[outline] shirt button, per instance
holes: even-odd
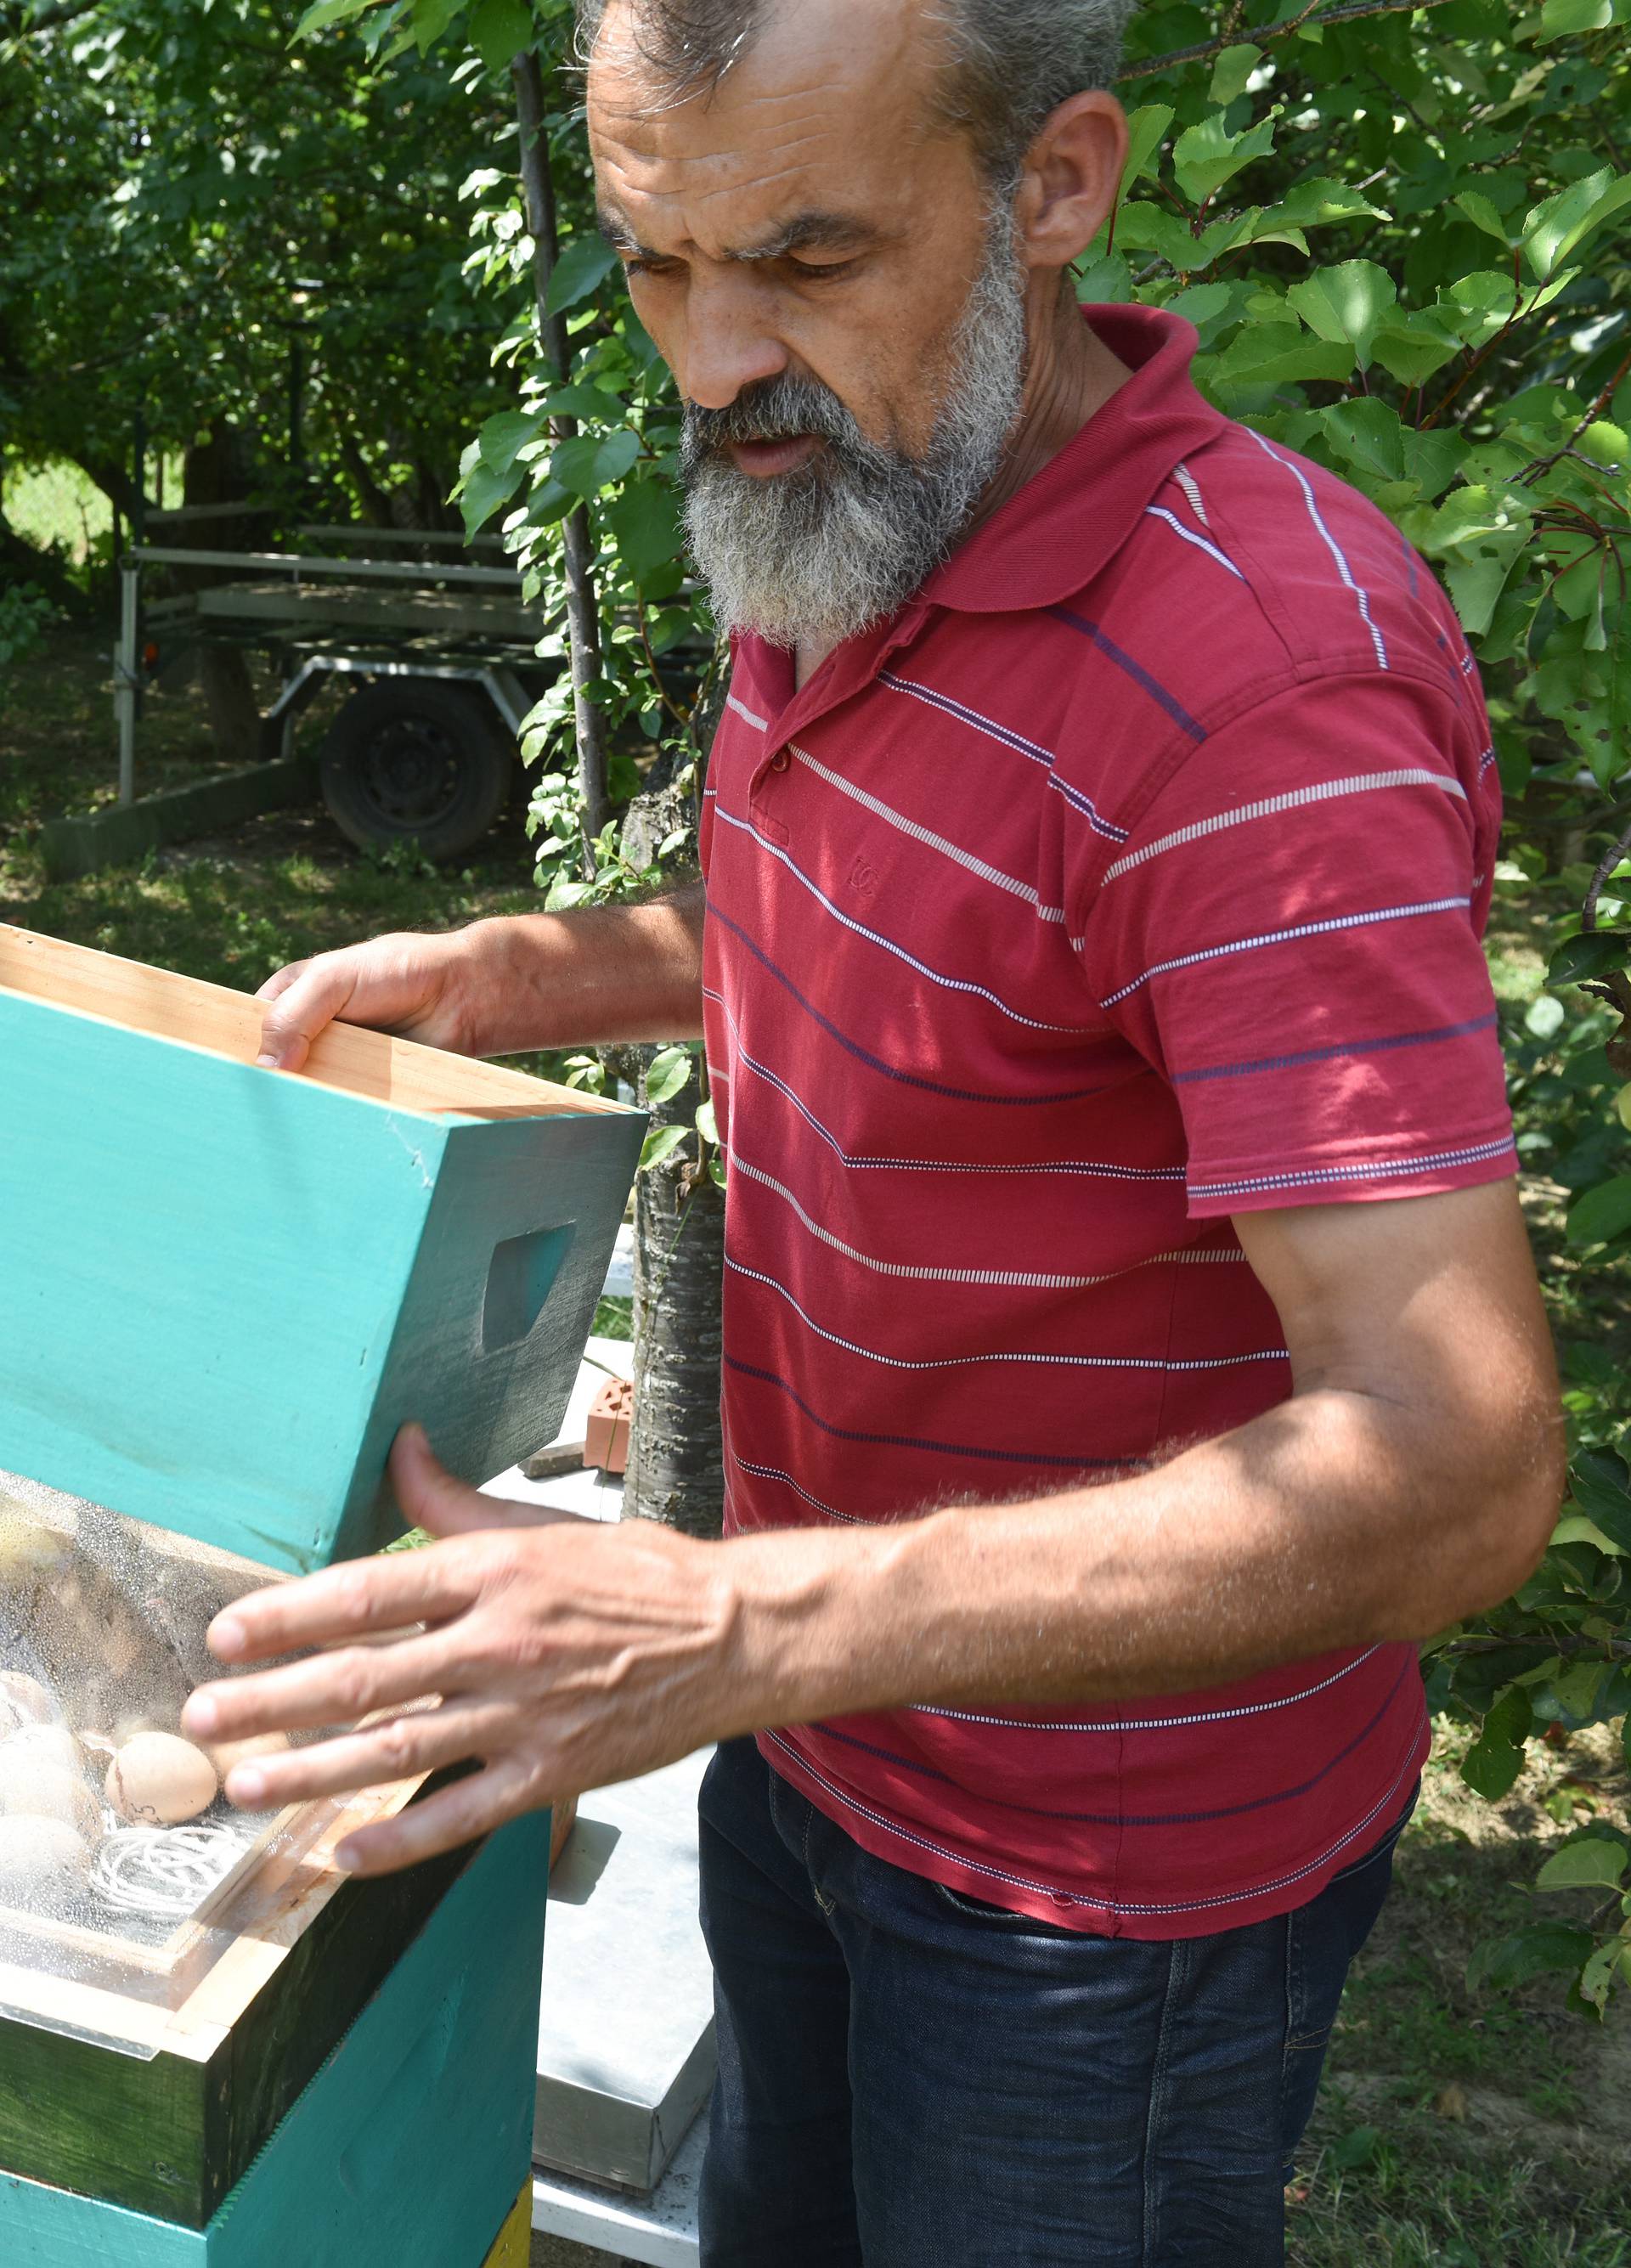
[[[769,768],[773,772],[781,773],[787,770],[789,763],[789,757],[786,749],[778,751],[770,760]]]

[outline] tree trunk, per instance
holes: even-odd
[[[262,719],[247,658],[237,647],[205,644],[199,651],[199,676],[216,757],[224,764],[254,762],[262,754]],[[188,448],[184,460],[183,504],[196,505],[246,500],[248,483],[239,437],[230,424],[217,420],[201,442]],[[229,518],[206,524],[209,540],[197,547],[225,550],[247,550],[254,548],[254,522]],[[193,588],[225,579],[225,571],[202,569],[180,571]]]
[[[700,1096],[694,1079],[667,1102],[652,1107],[653,1125],[683,1124],[692,1130],[670,1157],[640,1174],[637,1186],[635,1239],[635,1403],[624,1503],[627,1510],[704,1537],[720,1534],[724,1484],[720,1407],[721,1315],[724,1248],[724,1195],[706,1170],[693,1121]],[[623,855],[642,872],[655,862],[658,846],[677,829],[694,825],[695,806],[672,784],[673,758],[665,755],[630,807],[623,828]],[[637,1049],[641,1100],[646,1102],[646,1072],[654,1050]]]
[[[86,595],[54,554],[41,551],[13,529],[0,512],[0,568],[8,582],[33,585],[55,608],[76,615],[83,615],[89,608]]]
[[[700,1144],[695,1131],[669,1158],[640,1174],[637,1186],[635,1245],[635,1415],[624,1496],[625,1514],[653,1519],[690,1535],[711,1538],[721,1531],[724,1479],[720,1418],[721,1305],[724,1242],[724,1197],[700,1161]],[[697,1104],[697,1086],[690,1081],[677,1096],[653,1108],[653,1124],[690,1123]]]

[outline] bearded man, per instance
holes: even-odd
[[[394,1457],[402,1505],[446,1540],[420,1554],[317,1577],[232,1609],[214,1643],[237,1662],[427,1619],[427,1634],[263,1673],[196,1699],[189,1724],[225,1738],[440,1694],[439,1711],[236,1771],[235,1797],[275,1803],[468,1757],[484,1768],[351,1847],[359,1869],[400,1866],[534,1805],[721,1742],[703,1794],[704,1920],[717,1972],[720,2059],[701,2206],[709,2267],[1250,2267],[1282,2257],[1282,2196],[1350,1958],[1375,1920],[1428,1741],[1413,1642],[1512,1590],[1544,1549],[1560,1491],[1555,1382],[1518,1207],[1493,1004],[1480,951],[1499,800],[1477,677],[1450,607],[1387,522],[1331,475],[1209,409],[1189,379],[1193,332],[1154,309],[1074,306],[1069,271],[1112,210],[1126,144],[1112,80],[1123,0],[589,0],[587,110],[604,225],[685,401],[690,535],[735,661],[705,793],[703,887],[643,905],[382,940],[286,970],[268,987],[267,1060],[292,1068],[336,1014],[476,1053],[704,1034],[729,1164],[725,1336],[726,1540],[528,1522],[448,1480],[411,1430]]]

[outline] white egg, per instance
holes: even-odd
[[[121,1815],[135,1823],[160,1825],[179,1824],[200,1815],[216,1800],[219,1784],[214,1764],[199,1749],[179,1736],[159,1732],[141,1732],[120,1747],[108,1767],[105,1786],[109,1802]]]
[[[100,1834],[102,1825],[101,1813],[88,1786],[79,1774],[48,1755],[32,1753],[29,1747],[9,1742],[0,1746],[0,1814],[6,1817],[26,1815],[59,1819],[90,1837]]]
[[[0,1817],[0,1904],[63,1903],[85,1887],[89,1868],[89,1846],[72,1825],[58,1818],[23,1815]]]
[[[40,1681],[22,1671],[0,1670],[0,1734],[30,1723],[48,1723],[60,1721],[61,1712],[49,1690]]]
[[[77,1736],[64,1725],[32,1723],[20,1727],[0,1742],[0,1758],[17,1752],[48,1760],[75,1774],[82,1772],[85,1760],[84,1751]]]

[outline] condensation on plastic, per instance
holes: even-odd
[[[178,1733],[181,1708],[196,1685],[225,1674],[206,1650],[205,1630],[223,1606],[277,1578],[270,1572],[0,1469],[0,1843],[9,1817],[29,1817],[41,1786],[37,1771],[17,1772],[12,1760],[43,1745],[17,1717],[44,1709],[79,1742],[84,1805],[74,1796],[84,1855],[70,1847],[67,1866],[27,1873],[27,1851],[0,1869],[0,2016],[151,2059],[157,2044],[120,2029],[117,1999],[175,2010],[240,1934],[235,1917],[254,1896],[255,1878],[268,1859],[310,1846],[343,1807],[336,1800],[307,1804],[281,1820],[237,1811],[219,1795],[200,1818],[173,1829],[132,1827],[106,1800],[106,1765],[115,1746],[138,1729]],[[101,1988],[94,2023],[47,2012],[5,1979],[14,1972]],[[66,1753],[62,1742],[45,1743],[59,1764]]]

